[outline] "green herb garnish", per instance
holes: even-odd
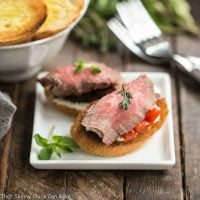
[[[54,132],[55,127],[52,127],[49,133],[49,135],[48,139],[41,137],[40,134],[35,134],[34,137],[35,141],[38,146],[42,147],[38,155],[38,159],[43,160],[50,160],[53,153],[54,153],[59,157],[61,157],[61,153],[63,152],[67,152],[69,153],[73,152],[76,147],[77,149],[77,146],[72,139],[72,138],[65,136],[53,135],[53,130]]]
[[[90,68],[90,71],[95,74],[97,74],[101,72],[101,69],[96,66],[93,65],[91,66],[84,61],[81,60],[75,63],[75,65],[76,67],[74,71],[75,73],[79,73],[85,68]]]
[[[76,67],[74,71],[76,73],[80,73],[84,68],[86,63],[84,61],[80,60],[81,61],[77,61],[75,64]]]
[[[90,68],[92,73],[97,74],[101,72],[101,69],[96,66],[91,66]]]
[[[122,90],[118,92],[120,93],[118,94],[121,94],[123,98],[123,100],[119,103],[119,107],[125,110],[128,110],[128,108],[131,102],[129,101],[133,98],[132,97],[131,93],[126,90],[125,89],[123,84],[122,86]]]

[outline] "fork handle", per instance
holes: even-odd
[[[176,63],[179,68],[180,69],[185,72],[187,73],[198,82],[200,83],[200,57],[189,56],[187,55],[179,54],[175,54],[172,56],[172,60]]]

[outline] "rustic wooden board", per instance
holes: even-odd
[[[179,88],[180,96],[180,106],[181,122],[180,120],[181,128],[181,139],[182,157],[184,176],[184,180],[185,199],[199,199],[200,197],[200,148],[199,149],[200,141],[200,136],[199,138],[200,128],[200,86],[196,85],[184,77],[180,75],[179,80],[180,90]],[[181,36],[177,38],[177,52],[182,53],[191,54],[196,56],[200,56],[200,40],[189,38]]]
[[[87,199],[94,200],[111,200],[113,199],[118,200],[122,200],[123,198],[123,172],[119,171],[114,172],[110,171],[72,171],[67,173],[67,185],[66,183],[67,191],[67,199],[72,199],[89,200]]]

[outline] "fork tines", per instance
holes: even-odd
[[[139,43],[148,39],[151,39],[155,37],[160,37],[162,34],[160,30],[153,20],[140,0],[131,0],[117,4],[117,11],[119,15],[121,20],[125,26],[128,30],[131,36],[135,43]]]

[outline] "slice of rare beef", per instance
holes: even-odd
[[[55,69],[50,72],[43,78],[37,81],[39,81],[44,87],[48,86],[51,90],[53,96],[57,97],[76,96],[80,96],[95,90],[109,88],[109,87],[113,87],[122,83],[123,83],[123,81],[119,73],[115,70],[104,65],[105,64],[95,63],[91,63],[89,64],[85,64],[88,65],[81,72],[77,73],[75,73],[75,69],[76,69],[75,65],[71,65]],[[93,73],[90,68],[90,66],[96,66],[102,71],[99,73]]]
[[[92,130],[98,134],[102,138],[102,142],[108,145],[112,144],[119,136],[131,130],[134,126],[142,121],[145,117],[146,112],[154,106],[156,100],[152,81],[145,75],[140,75],[137,79],[127,84],[124,84],[124,88],[131,93],[132,97],[128,110],[125,110],[120,107],[119,104],[123,99],[123,96],[118,92],[120,91],[115,91],[107,95],[102,98],[93,106],[89,109],[83,119],[81,124],[88,130]]]

